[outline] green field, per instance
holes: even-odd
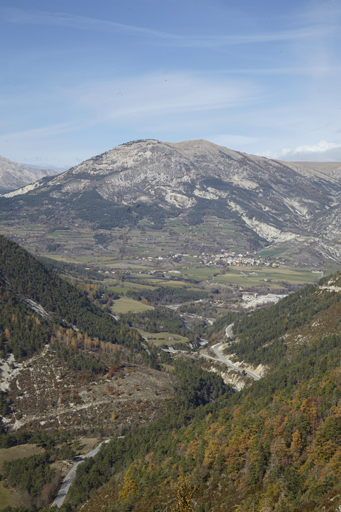
[[[123,287],[119,286],[108,286],[107,289],[110,292],[116,293],[119,295],[125,295],[130,288]]]
[[[220,274],[221,269],[213,264],[209,267],[201,265],[201,252],[216,254],[226,248],[243,253],[249,249],[245,241],[248,235],[242,232],[241,228],[228,221],[211,216],[204,216],[204,222],[197,226],[191,226],[176,218],[167,220],[164,230],[142,230],[135,226],[132,230],[117,228],[99,231],[107,238],[110,249],[106,246],[97,243],[95,236],[99,233],[92,229],[75,225],[66,230],[54,225],[44,226],[38,224],[16,225],[0,224],[0,231],[14,238],[22,245],[35,254],[67,262],[84,264],[103,270],[131,271],[131,275],[125,282],[105,281],[104,285],[114,286],[113,290],[123,295],[130,289],[143,290],[152,285],[181,287],[196,286],[187,280],[197,281],[199,286],[209,288],[215,283],[234,286],[249,287],[285,288],[287,284],[292,285],[316,282],[320,276],[309,271],[299,270],[295,268],[243,267],[230,267],[226,274]],[[288,247],[268,248],[259,253],[264,257],[280,257],[288,251]],[[161,273],[176,269],[182,274],[174,274],[174,278],[180,278],[181,281],[163,278]],[[162,255],[164,260],[142,260],[141,255],[155,257]],[[54,242],[59,246],[56,252],[48,252],[46,248]],[[190,255],[177,260],[169,257],[177,253]],[[250,271],[258,272],[258,276],[250,275]],[[155,269],[156,275],[148,273]],[[199,258],[192,257],[199,254]]]
[[[300,284],[311,283],[315,282],[320,278],[320,274],[313,274],[311,271],[297,270],[286,268],[247,267],[232,267],[226,274],[222,275],[220,274],[214,278],[212,282],[223,283],[231,283],[243,286],[253,286],[265,285],[270,286],[275,284],[277,288],[281,283]]]
[[[267,249],[266,249],[260,252],[260,255],[263,257],[270,256],[274,256],[278,257],[285,253],[288,249],[287,247],[283,248]]]
[[[179,268],[179,269],[181,273],[181,277],[186,277],[190,279],[201,280],[205,280],[214,275],[212,274],[219,273],[219,269],[215,267],[196,267],[192,266],[194,267],[190,267],[183,269],[184,268]]]
[[[0,510],[4,509],[4,508],[12,506],[13,507],[17,505],[17,502],[16,495],[14,491],[10,489],[6,489],[4,486],[4,482],[0,482]]]
[[[119,299],[114,301],[112,308],[113,313],[118,314],[124,314],[130,312],[135,313],[139,313],[145,311],[154,309],[154,307],[132,299],[127,297],[122,297]]]
[[[128,290],[133,290],[137,291],[142,290],[150,290],[154,288],[153,286],[144,284],[136,283],[126,280],[125,279],[122,283],[120,282],[114,282],[111,280],[104,280],[103,283],[107,288],[110,292],[111,291],[121,294],[125,294]]]
[[[156,333],[152,333],[146,332],[140,329],[137,329],[140,334],[147,339],[150,344],[159,345],[165,344],[171,346],[175,345],[178,343],[185,343],[189,341],[187,337],[180,336],[180,335],[167,332]]]

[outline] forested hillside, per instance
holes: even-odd
[[[129,325],[115,320],[102,302],[102,288],[97,285],[75,282],[59,277],[56,273],[39,262],[17,244],[0,235],[0,374],[1,380],[0,403],[0,450],[0,476],[14,503],[24,505],[23,509],[38,510],[50,503],[60,485],[61,471],[53,465],[55,461],[72,460],[78,452],[76,439],[87,437],[118,436],[124,424],[148,424],[164,413],[168,401],[176,392],[173,387],[176,377],[168,373],[154,370],[160,368],[155,350],[148,351],[142,344],[140,334]],[[27,443],[36,443],[42,448],[39,452],[23,458],[19,449],[16,459],[1,464],[10,447],[19,447]],[[218,376],[209,374],[205,401],[217,396],[229,389]],[[192,395],[182,395],[184,401],[193,399]],[[95,295],[99,301],[97,306],[93,301]],[[0,507],[2,497],[0,488]]]
[[[186,409],[172,408],[166,417],[145,429],[126,431],[124,439],[116,440],[104,447],[94,460],[90,460],[79,469],[77,479],[71,491],[70,498],[73,505],[83,504],[82,510],[94,511],[103,505],[105,509],[114,511],[137,510],[142,512],[172,510],[217,511],[235,510],[240,511],[315,511],[326,505],[325,510],[334,510],[339,501],[341,468],[341,370],[340,366],[341,348],[341,336],[334,336],[301,350],[298,358],[290,364],[283,363],[277,371],[242,392],[194,408],[190,401]],[[173,508],[177,502],[185,501],[189,497],[189,508]],[[104,489],[98,494],[94,493],[102,484]]]
[[[155,347],[146,352],[133,328],[142,326],[151,331],[162,321],[163,328],[183,329],[172,311],[164,309],[160,317],[153,311],[136,316],[127,313],[123,318],[127,325],[119,324],[103,310],[93,304],[82,291],[44,267],[18,246],[2,237],[0,263],[2,304],[1,321],[2,354],[13,352],[22,357],[38,351],[48,340],[52,340],[50,358],[56,358],[72,375],[72,389],[64,393],[64,381],[54,392],[60,395],[59,404],[67,400],[88,408],[78,421],[85,424],[91,404],[102,399],[104,388],[109,397],[108,410],[114,419],[119,416],[121,424],[111,427],[111,442],[103,446],[98,454],[81,465],[62,510],[124,512],[173,512],[177,511],[212,512],[235,510],[239,512],[336,511],[341,505],[341,305],[340,273],[298,291],[272,307],[248,314],[228,315],[219,320],[218,329],[234,321],[233,331],[236,339],[227,350],[239,359],[268,365],[267,375],[235,394],[216,373],[204,371],[210,363],[199,359],[172,360],[168,372],[155,372],[172,378],[173,393],[168,398],[161,417],[155,415],[152,422],[138,419],[153,414],[153,407],[139,399],[140,385],[135,369],[119,368],[119,361],[109,369],[93,355],[74,350],[80,340],[84,343],[93,336],[126,347],[134,353],[145,353],[150,364],[158,364]],[[94,378],[106,372],[100,393],[88,397],[88,376],[86,393],[76,393],[84,374]],[[4,469],[7,481],[24,488],[27,483],[33,498],[41,491],[19,475],[15,478],[15,464],[7,464]],[[51,478],[43,456],[27,462],[30,473],[36,471],[40,484]],[[28,297],[42,306],[49,317],[42,317],[25,302]],[[120,401],[121,383],[133,379],[124,403]],[[8,414],[9,403],[2,397],[2,414]],[[115,376],[116,391],[106,382],[109,377]],[[66,348],[59,340],[68,335],[70,342]],[[103,404],[90,415],[99,415]]]
[[[307,342],[313,337],[317,339],[319,335],[323,336],[340,333],[340,313],[341,289],[325,286],[328,282],[334,282],[340,278],[340,272],[332,278],[325,278],[317,285],[309,285],[285,298],[270,308],[239,316],[234,322],[233,331],[237,340],[226,349],[226,354],[235,354],[238,360],[244,360],[254,365],[265,364],[275,368],[286,354],[291,356],[293,347],[291,341],[296,335],[302,338],[300,343]],[[308,326],[313,328],[314,336],[302,336],[307,333]],[[319,328],[321,322],[325,322],[324,329]],[[290,347],[289,354],[286,353]]]
[[[316,286],[303,289],[269,309],[253,313],[237,320],[235,324],[235,331],[241,339],[239,353],[250,358],[266,356],[272,367],[267,376],[231,396],[226,395],[209,402],[181,401],[162,420],[158,420],[146,429],[126,430],[124,439],[114,440],[103,448],[99,454],[80,468],[77,479],[70,492],[69,503],[85,512],[94,512],[100,508],[117,512],[136,509],[140,512],[185,510],[199,512],[210,511],[269,512],[337,510],[341,503],[341,336],[339,328],[340,313],[337,308],[340,301],[338,274],[321,282]],[[310,325],[315,325],[315,337],[303,336]],[[296,342],[281,350],[289,336],[296,336]],[[322,320],[330,327],[325,331],[321,330]],[[237,342],[232,350],[237,353]]]
[[[18,356],[30,354],[48,340],[47,326],[74,327],[84,335],[107,342],[121,344],[141,354],[145,363],[156,366],[152,358],[141,345],[140,338],[137,332],[133,332],[122,323],[117,322],[113,317],[90,301],[86,294],[37,261],[34,257],[18,245],[4,237],[0,235],[0,257],[1,299],[3,304],[0,321],[2,350],[6,352],[13,352]],[[43,308],[47,314],[44,320],[23,303],[26,299],[30,299]],[[25,319],[27,315],[32,318],[28,321],[28,326],[23,329]],[[24,336],[17,336],[20,331],[24,331]]]

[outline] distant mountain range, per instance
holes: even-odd
[[[14,162],[4,157],[0,156],[0,194],[4,194],[25,186],[39,180],[45,176],[53,176],[57,174],[54,170],[48,169],[41,169],[30,167]]]
[[[138,225],[141,221],[151,229],[161,228],[170,217],[180,216],[193,227],[201,223],[205,215],[213,215],[245,227],[247,231],[253,233],[255,244],[289,245],[293,254],[302,255],[316,265],[325,260],[339,263],[341,259],[341,214],[339,201],[341,189],[341,163],[329,164],[291,163],[278,161],[234,151],[203,140],[197,140],[178,143],[170,143],[153,140],[140,140],[123,144],[103,154],[96,156],[61,174],[44,178],[37,182],[8,194],[0,202],[0,218],[36,221],[64,225],[71,222],[87,223],[98,229],[111,229],[118,227]]]

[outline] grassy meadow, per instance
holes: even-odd
[[[139,313],[150,310],[154,310],[154,307],[132,299],[128,297],[122,297],[119,299],[114,301],[111,309],[114,314],[125,314],[129,312],[135,313]]]
[[[157,346],[164,344],[171,346],[177,345],[175,344],[180,343],[186,343],[189,341],[187,337],[184,337],[177,334],[173,334],[168,332],[152,333],[144,331],[140,329],[137,329],[142,336],[148,340],[148,343],[153,344]]]

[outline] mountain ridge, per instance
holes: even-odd
[[[203,140],[170,143],[150,139],[128,142],[87,160],[63,173],[53,177],[46,177],[34,184],[8,194],[0,201],[0,211],[11,209],[11,216],[32,216],[46,221],[54,209],[54,218],[64,222],[86,221],[91,223],[99,229],[111,229],[117,226],[134,226],[143,221],[149,223],[149,227],[163,226],[167,218],[180,215],[193,225],[200,224],[204,215],[209,212],[221,218],[233,219],[254,233],[255,240],[270,244],[292,243],[292,250],[309,252],[319,261],[325,259],[336,262],[341,261],[341,247],[337,241],[341,236],[339,196],[341,192],[341,181],[335,176],[294,163],[282,162],[231,150]]]
[[[41,169],[28,166],[12,161],[4,157],[0,156],[0,195],[21,188],[38,180],[45,176],[52,176],[58,173],[50,169]]]

